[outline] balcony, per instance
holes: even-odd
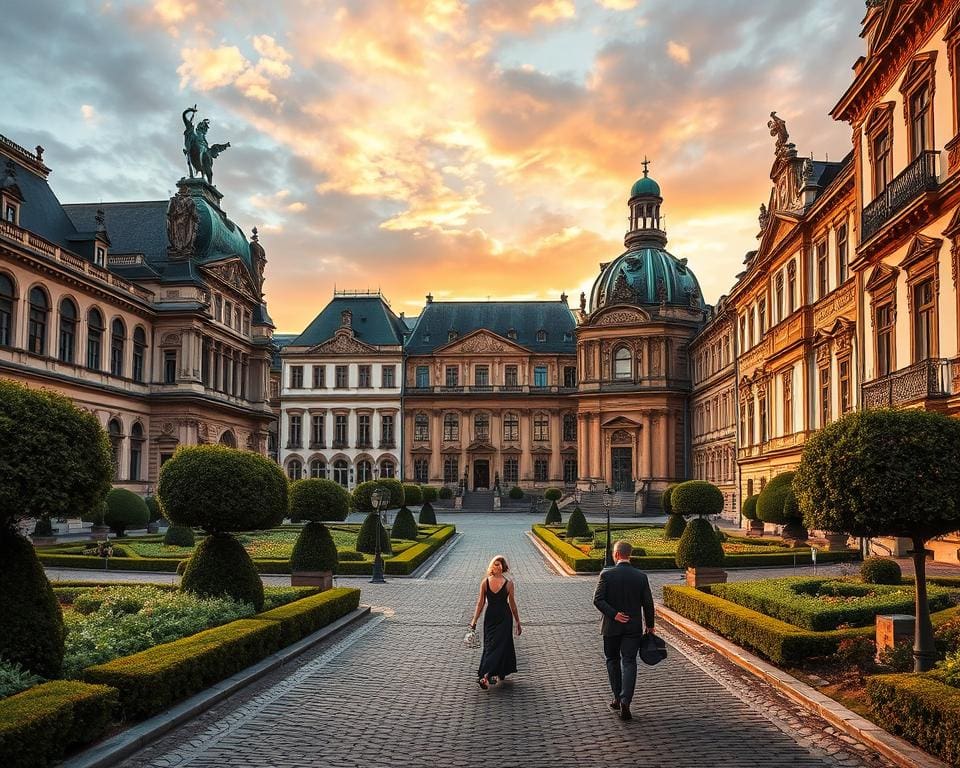
[[[923,193],[935,191],[938,186],[939,151],[927,150],[920,153],[906,168],[887,185],[880,195],[865,207],[862,213],[862,242],[867,240]]]
[[[895,407],[930,398],[944,397],[951,394],[951,360],[942,358],[930,358],[888,375],[863,384],[862,389],[862,401],[865,408]]]
[[[405,395],[409,396],[443,394],[492,394],[496,393],[507,394],[564,394],[577,392],[577,387],[562,387],[555,385],[536,386],[532,385],[500,385],[444,386],[411,386],[406,388]]]

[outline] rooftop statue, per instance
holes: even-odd
[[[198,107],[194,106],[183,111],[182,118],[185,127],[184,132],[184,147],[183,151],[187,159],[188,171],[190,178],[194,178],[194,171],[212,185],[212,174],[213,160],[222,152],[232,145],[229,143],[208,145],[207,134],[210,122],[207,118],[202,120],[194,127],[193,120]]]
[[[788,144],[789,138],[789,134],[787,130],[785,121],[777,116],[775,111],[772,111],[767,126],[770,130],[770,135],[776,138],[776,150],[778,151]]]

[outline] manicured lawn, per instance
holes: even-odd
[[[611,526],[611,540],[627,539],[637,549],[641,549],[645,555],[656,556],[675,555],[679,539],[665,539],[663,526],[629,526],[619,527]],[[766,541],[728,536],[728,540],[724,544],[724,551],[730,554],[739,553],[769,553],[774,548],[783,549],[782,542],[772,539]],[[591,557],[604,557],[606,534],[606,525],[594,527],[593,546],[589,553]]]

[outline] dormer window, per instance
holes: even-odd
[[[106,249],[98,245],[95,249],[95,255],[94,262],[96,266],[104,267],[106,262]]]
[[[547,332],[542,329],[537,331],[536,338],[537,342],[541,343],[545,343],[547,340]]]
[[[18,220],[18,206],[9,202],[5,204],[4,213],[4,220],[12,224],[16,225]]]
[[[455,330],[449,330],[448,333],[448,342],[452,342],[458,338],[458,332]]]
[[[512,340],[516,340],[517,338],[517,333],[516,329],[512,328],[510,328],[507,333],[507,337]]]

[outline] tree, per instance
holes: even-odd
[[[720,514],[723,509],[724,500],[722,492],[714,485],[708,482],[699,480],[691,480],[677,485],[670,494],[670,501],[672,513],[688,517],[695,515],[704,516]]]
[[[344,521],[349,513],[350,493],[339,484],[330,480],[319,478],[309,478],[293,482],[290,487],[289,498],[290,517],[298,520],[319,521]]]
[[[114,488],[107,494],[104,521],[118,537],[123,537],[127,528],[142,528],[148,524],[150,517],[150,511],[144,499],[137,494],[124,488]]]
[[[916,576],[916,612],[914,654],[916,672],[932,669],[936,655],[925,580],[926,541],[960,528],[960,421],[938,414],[913,410],[875,410],[851,413],[824,427],[807,441],[792,485],[806,526],[862,537],[893,536],[911,539]]]
[[[290,560],[292,572],[320,572],[329,571],[336,574],[338,568],[338,554],[335,543],[327,527],[322,522],[312,521],[301,531],[294,546]]]
[[[404,497],[404,506],[416,506],[422,503],[424,496],[420,485],[410,484],[403,485]]]
[[[566,535],[566,539],[592,537],[592,532],[582,511],[579,506],[576,506],[570,515],[567,522]]]
[[[747,497],[743,500],[741,512],[743,518],[752,521],[758,520],[757,511],[757,501],[760,495],[754,494]]]
[[[391,542],[377,512],[370,512],[364,520],[357,537],[356,551],[375,555],[377,539],[377,533],[379,530],[380,542],[380,551],[384,556],[392,553]]]
[[[671,483],[663,490],[661,497],[661,504],[664,515],[669,515],[673,513],[672,509],[671,498],[673,490],[677,487],[677,483]]]
[[[792,486],[795,472],[785,472],[773,477],[764,487],[756,500],[756,513],[758,518],[766,523],[783,525],[783,535],[785,539],[806,540],[808,531],[804,528],[802,517]]]

